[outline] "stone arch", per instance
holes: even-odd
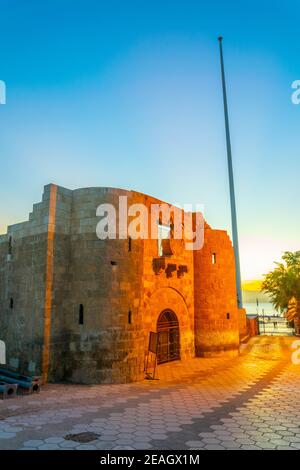
[[[190,357],[194,357],[194,315],[193,308],[188,308],[188,307],[182,294],[172,287],[160,287],[150,294],[144,311],[143,321],[145,336],[145,345],[148,346],[149,334],[150,331],[157,331],[157,322],[162,312],[167,311],[173,311],[178,319],[180,334],[180,356],[182,360]]]
[[[169,362],[180,359],[180,331],[178,319],[176,315],[172,310],[168,309],[161,312],[158,318],[157,323],[157,332],[159,335],[159,342],[157,358],[157,363]]]

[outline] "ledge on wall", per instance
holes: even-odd
[[[164,257],[160,257],[154,258],[152,264],[154,273],[157,275],[164,273],[165,273],[166,277],[172,277],[176,273],[178,278],[182,278],[188,271],[188,267],[185,265],[183,265],[178,262],[172,258],[172,260],[168,257],[162,256]]]

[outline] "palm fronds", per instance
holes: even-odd
[[[294,318],[298,313],[300,306],[300,251],[294,252],[285,252],[282,257],[283,262],[276,262],[276,268],[265,276],[261,290],[269,295],[276,310],[286,313],[288,317]]]

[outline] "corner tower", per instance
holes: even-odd
[[[204,235],[204,244],[201,250],[194,252],[194,287],[195,309],[195,346],[196,356],[208,357],[222,355],[236,356],[239,352],[239,316],[237,300],[235,261],[233,248],[229,237],[226,231],[214,230],[207,226]]]

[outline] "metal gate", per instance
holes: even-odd
[[[171,361],[180,359],[180,346],[179,325],[178,320],[176,315],[173,311],[169,310],[164,310],[160,315],[157,322],[157,331],[159,334],[159,339],[157,357],[157,362],[158,364]]]

